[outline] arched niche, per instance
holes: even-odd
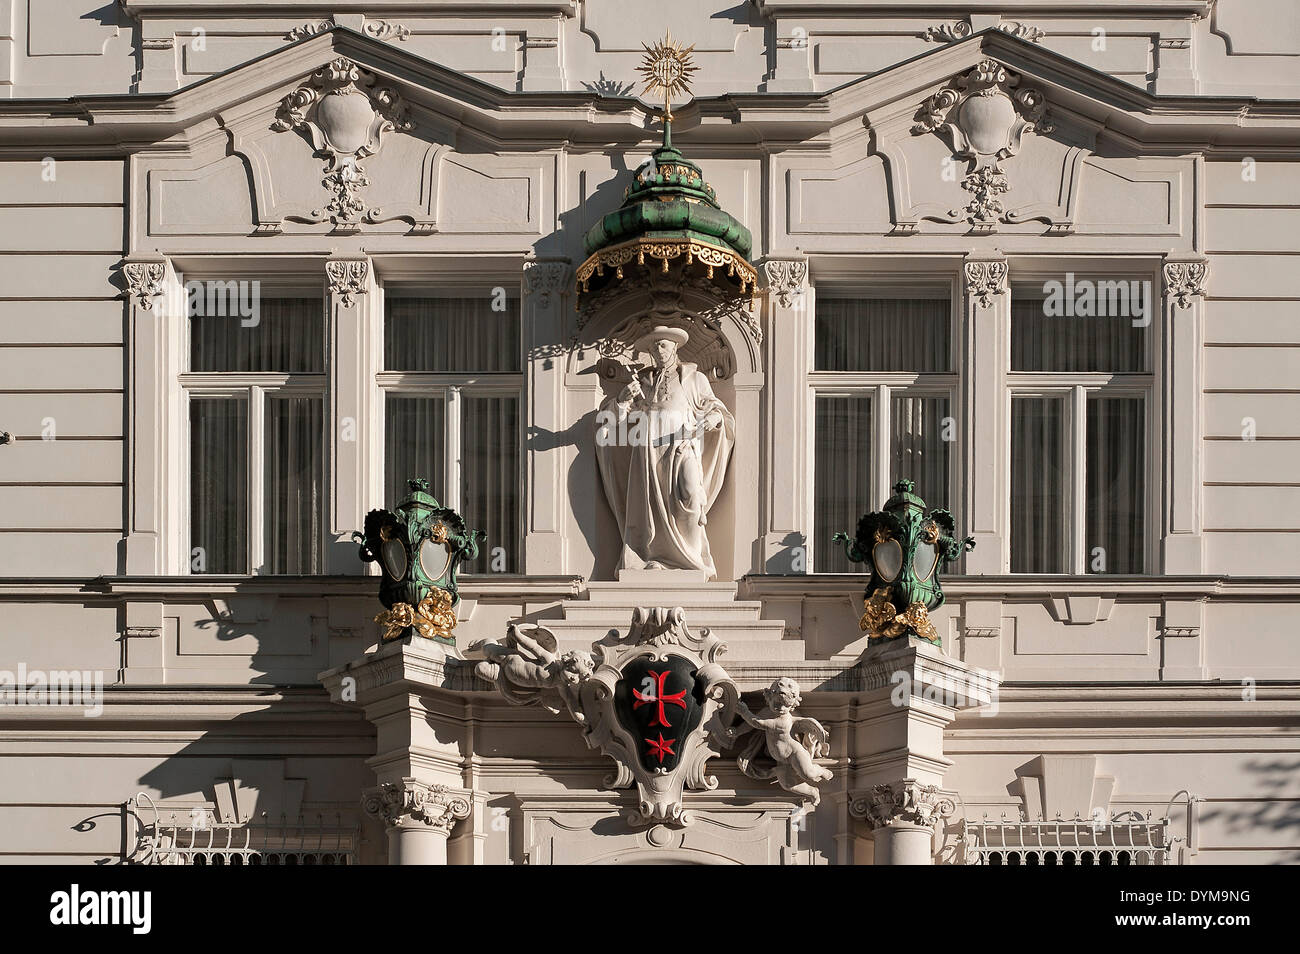
[[[681,360],[695,364],[708,376],[715,393],[736,417],[737,442],[722,491],[710,512],[707,532],[719,580],[733,580],[750,570],[749,562],[739,552],[736,541],[754,535],[749,510],[756,510],[756,491],[738,487],[739,460],[758,449],[760,423],[756,393],[762,382],[762,337],[758,307],[748,299],[720,299],[716,284],[684,273],[680,267],[672,264],[667,272],[636,272],[602,290],[582,297],[576,331],[567,357],[566,380],[573,388],[589,388],[592,381],[598,382],[600,403],[618,393],[627,381],[617,376],[618,362],[647,365],[650,356],[633,354],[632,343],[659,323],[685,328],[691,338],[681,350]],[[595,524],[586,535],[594,545],[593,579],[612,579],[621,544],[616,523],[596,474],[593,482],[570,480],[569,485],[594,486],[600,498],[595,507]],[[753,505],[744,510],[737,502],[743,497]],[[591,460],[590,455],[580,455],[576,460]],[[594,432],[582,438],[594,441]]]

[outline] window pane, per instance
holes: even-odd
[[[891,487],[900,477],[914,480],[916,493],[926,501],[928,506],[949,509],[949,452],[956,442],[945,439],[945,420],[949,415],[949,399],[945,396],[923,397],[900,395],[891,397]],[[951,439],[955,434],[955,422],[948,421],[947,436]]]
[[[190,456],[191,570],[198,573],[247,573],[248,527],[247,403],[239,398],[196,398],[190,400],[191,452]]]
[[[464,396],[461,442],[463,467],[460,509],[468,524],[487,533],[487,538],[478,558],[464,567],[470,573],[521,573],[520,496],[522,481],[520,466],[519,397],[511,396]],[[504,561],[492,566],[492,550],[501,547]]]
[[[1086,543],[1089,572],[1144,573],[1143,545],[1145,538],[1145,416],[1143,399],[1136,397],[1111,398],[1090,396],[1087,403]]]
[[[386,401],[385,446],[386,506],[393,508],[405,498],[408,492],[408,479],[422,477],[429,481],[430,491],[441,504],[445,499],[444,477],[445,471],[445,402],[441,396],[411,396],[390,394]]]
[[[519,309],[517,298],[506,298],[504,311],[493,311],[494,296],[486,289],[484,294],[472,297],[411,298],[388,295],[385,300],[384,369],[398,371],[464,373],[517,372],[521,370]]]
[[[323,564],[323,397],[271,397],[267,399],[265,429],[265,462],[264,564],[262,572],[276,574],[308,574],[321,572]]]
[[[818,396],[815,403],[814,518],[814,568],[821,572],[860,572],[863,567],[849,562],[841,547],[831,544],[834,533],[842,530],[852,535],[862,514],[873,509],[870,494],[872,414],[870,397],[863,395],[846,396]]]
[[[855,371],[946,372],[951,370],[950,351],[950,307],[948,299],[877,299],[839,298],[817,295],[815,321],[815,369],[830,371]]]
[[[1138,373],[1147,371],[1147,347],[1150,325],[1134,326],[1134,305],[1153,307],[1149,299],[1149,284],[1112,281],[1107,282],[1079,279],[1073,282],[1074,297],[1066,298],[1072,286],[1063,282],[1060,296],[1046,297],[1042,285],[1013,285],[1011,315],[1011,370],[1018,371],[1093,372]],[[1080,287],[1093,289],[1091,304],[1079,301]],[[1136,299],[1130,296],[1132,283],[1139,287]]]
[[[1012,399],[1011,422],[1012,436],[1011,459],[1011,566],[1012,572],[1065,573],[1066,482],[1064,429],[1066,402],[1059,398],[1016,397]]]
[[[195,282],[190,298],[191,371],[317,373],[324,371],[324,308],[320,298],[269,298],[254,293],[250,283]],[[214,291],[215,286],[230,286]]]

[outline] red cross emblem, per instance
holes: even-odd
[[[669,704],[678,706],[684,709],[688,708],[684,702],[685,690],[670,694],[665,693],[665,682],[671,671],[666,670],[659,672],[649,671],[648,675],[655,679],[656,685],[650,694],[644,694],[637,690],[633,690],[634,701],[633,706],[634,711],[642,706],[657,703],[657,709],[655,720],[651,722],[651,726],[657,725],[671,728],[671,724],[667,719],[664,705]],[[663,762],[661,753],[659,761]],[[675,754],[669,750],[668,754]]]

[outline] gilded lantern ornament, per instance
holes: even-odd
[[[864,598],[864,612],[859,625],[869,636],[869,645],[911,635],[939,646],[942,641],[928,614],[943,604],[944,598],[939,579],[939,568],[976,546],[973,537],[956,538],[954,517],[943,509],[926,510],[925,501],[913,493],[914,482],[903,478],[893,486],[894,493],[881,511],[865,514],[860,520],[854,538],[843,532],[836,533],[833,540],[844,545],[849,560],[871,565],[871,575]]]
[[[377,562],[382,569],[379,599],[387,609],[374,618],[385,627],[381,639],[388,641],[418,635],[454,646],[455,607],[458,602],[457,570],[461,562],[475,558],[486,535],[482,530],[468,530],[461,516],[452,509],[442,507],[429,492],[428,480],[417,478],[408,481],[409,494],[394,510],[374,510],[367,514],[363,532],[354,532],[353,539],[359,543],[362,562]]]

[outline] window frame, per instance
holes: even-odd
[[[372,404],[377,413],[372,429],[378,473],[373,475],[380,493],[386,493],[388,458],[386,422],[389,396],[414,397],[440,396],[444,402],[444,465],[442,477],[443,496],[437,496],[439,503],[458,512],[462,510],[463,446],[463,399],[469,397],[515,396],[519,413],[516,540],[519,548],[514,564],[514,574],[526,573],[525,535],[528,506],[527,409],[526,405],[527,357],[524,322],[524,291],[522,278],[487,277],[457,278],[439,276],[414,279],[407,276],[386,282],[382,273],[377,275],[374,315],[375,369],[371,376]],[[404,298],[457,297],[457,292],[481,291],[486,287],[505,287],[508,299],[516,303],[519,326],[519,371],[474,373],[393,371],[385,370],[384,344],[388,294],[400,288]],[[469,523],[474,525],[473,515],[465,515]],[[390,506],[390,501],[382,501],[380,506]]]
[[[171,377],[176,388],[179,468],[177,494],[181,517],[177,526],[183,574],[197,576],[273,576],[261,569],[265,561],[265,429],[268,402],[273,395],[320,397],[322,404],[322,506],[318,516],[324,541],[329,537],[329,506],[333,491],[332,468],[332,395],[330,370],[333,357],[330,301],[323,275],[287,280],[284,275],[263,275],[241,268],[237,281],[260,281],[263,294],[269,288],[278,298],[317,298],[322,316],[322,372],[221,372],[188,370],[192,359],[191,323],[184,291],[186,280],[205,281],[216,274],[215,268],[176,274],[181,292],[181,331],[177,338],[180,371]],[[241,574],[215,574],[193,570],[192,448],[191,407],[194,398],[240,398],[246,402],[247,423],[248,509],[246,556],[248,568]],[[328,572],[327,545],[318,555],[316,574]],[[230,271],[224,271],[220,280],[229,280]]]
[[[956,422],[955,437],[949,456],[947,496],[953,508],[964,483],[963,400],[966,355],[963,308],[958,264],[955,269],[911,274],[901,281],[897,276],[848,280],[829,279],[818,284],[810,283],[804,297],[810,298],[810,320],[806,322],[806,352],[809,357],[805,377],[803,416],[809,430],[811,447],[816,447],[816,404],[818,397],[870,395],[872,421],[870,499],[862,505],[862,514],[879,509],[891,494],[891,397],[946,397],[949,402],[948,416]],[[949,372],[918,372],[816,371],[816,299],[820,294],[833,299],[851,297],[905,299],[923,290],[939,300],[944,290],[949,304]],[[823,572],[816,567],[816,453],[807,454],[803,484],[808,488],[805,513],[807,573]],[[851,533],[855,526],[841,528]],[[917,490],[925,498],[924,487]]]
[[[1004,476],[1003,572],[1017,576],[1056,575],[1100,577],[1113,574],[1092,572],[1087,538],[1087,405],[1089,396],[1136,397],[1143,400],[1144,452],[1142,471],[1146,476],[1142,497],[1146,509],[1141,546],[1143,568],[1137,576],[1156,575],[1159,563],[1160,525],[1163,477],[1152,467],[1161,461],[1161,446],[1155,438],[1161,433],[1161,410],[1164,301],[1158,263],[1081,258],[1054,264],[1008,262],[1003,338],[1002,410],[1005,427],[1002,469]],[[1107,279],[1134,279],[1152,282],[1145,372],[1011,371],[1012,335],[1012,305],[1015,286],[1059,280],[1067,271],[1092,280],[1104,273]],[[1062,574],[1012,570],[1012,402],[1015,397],[1046,397],[1065,396],[1066,414],[1063,426],[1068,483],[1064,489],[1066,520],[1063,537],[1065,549]]]

